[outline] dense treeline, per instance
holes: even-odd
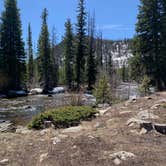
[[[79,90],[83,85],[88,85],[88,89],[93,89],[96,80],[97,68],[98,63],[101,69],[102,65],[102,62],[97,62],[97,60],[102,60],[97,56],[102,56],[102,38],[98,37],[95,41],[96,36],[95,27],[95,18],[89,17],[87,20],[88,13],[86,12],[85,1],[83,0],[79,0],[77,11],[77,22],[74,27],[69,17],[65,24],[65,32],[63,42],[63,56],[59,56],[55,47],[56,39],[55,28],[53,28],[52,35],[52,39],[50,39],[50,33],[48,29],[47,21],[48,13],[47,9],[44,9],[41,18],[42,20],[41,29],[38,41],[37,49],[37,53],[34,52],[32,38],[32,32],[31,25],[30,22],[28,26],[27,49],[24,49],[24,44],[22,38],[22,33],[20,15],[19,10],[17,7],[17,0],[5,0],[5,9],[2,15],[0,27],[0,77],[1,75],[0,91],[17,90],[26,89],[30,89],[38,85],[43,88],[43,93],[47,93],[60,83],[62,84],[66,84],[70,90],[75,89]]]
[[[66,21],[65,26],[65,33],[61,43],[57,48],[56,43],[56,37],[55,28],[53,28],[51,36],[50,34],[47,22],[48,14],[47,9],[44,9],[41,17],[41,27],[36,53],[33,44],[31,24],[28,25],[27,49],[24,48],[24,43],[22,37],[22,30],[20,16],[20,11],[17,6],[17,0],[5,0],[5,8],[1,15],[0,28],[0,91],[19,90],[23,89],[28,90],[32,88],[39,87],[43,88],[43,93],[48,93],[55,87],[60,84],[66,85],[69,90],[79,90],[85,88],[89,90],[92,90],[100,76],[107,75],[112,87],[115,88],[117,80],[124,81],[133,81],[142,82],[147,76],[151,84],[157,87],[158,91],[166,88],[166,34],[166,2],[163,0],[141,0],[141,4],[139,7],[138,21],[136,25],[136,35],[132,43],[132,49],[134,56],[130,61],[130,66],[125,60],[118,68],[113,60],[114,49],[116,50],[120,47],[111,41],[107,41],[103,40],[101,32],[97,32],[95,26],[95,17],[86,12],[85,0],[78,0],[77,17],[77,23],[73,24],[69,17]],[[125,45],[130,45],[131,40],[125,40],[119,43],[128,43]],[[126,55],[131,54],[123,50],[121,54]],[[110,48],[110,45],[116,45],[113,47]]]
[[[148,76],[151,81],[152,86],[153,85],[159,90],[166,88],[166,33],[166,1],[164,0],[141,0],[141,4],[139,8],[138,21],[136,25],[136,30],[137,34],[133,42],[133,45],[134,57],[131,61],[132,73],[133,78],[137,80],[137,81],[141,80],[143,75]]]

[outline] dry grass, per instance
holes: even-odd
[[[115,152],[121,151],[125,151],[133,153],[136,155],[136,158],[125,161],[120,166],[165,166],[166,160],[165,156],[166,152],[166,136],[153,132],[144,135],[140,135],[138,129],[137,132],[139,133],[130,132],[133,130],[132,127],[127,126],[126,123],[128,119],[136,115],[141,109],[145,110],[150,108],[154,103],[162,98],[166,98],[166,93],[162,93],[158,96],[153,95],[151,101],[144,98],[140,99],[135,103],[131,103],[127,106],[123,103],[115,105],[110,109],[109,113],[102,117],[99,117],[90,122],[85,122],[82,124],[83,130],[75,133],[66,133],[67,137],[61,138],[61,142],[53,145],[51,138],[58,137],[63,130],[57,130],[49,129],[48,133],[42,136],[41,137],[40,132],[35,131],[27,135],[10,134],[0,134],[0,160],[7,158],[9,161],[8,165],[15,166],[22,166],[20,165],[29,166],[34,165],[47,166],[45,165],[52,166],[114,166],[114,162],[110,159],[109,155]],[[159,115],[164,122],[165,118],[163,116],[166,111],[162,106],[155,111],[155,114]],[[48,153],[47,157],[40,163],[40,154]]]

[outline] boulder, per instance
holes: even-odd
[[[142,120],[151,119],[159,119],[159,116],[155,115],[148,110],[143,110],[145,111],[142,111],[137,114],[137,118]]]
[[[31,130],[27,130],[29,129],[27,127],[19,126],[18,126],[16,130],[16,133],[19,134],[27,134],[31,133]]]
[[[62,130],[62,133],[75,133],[79,132],[83,129],[82,126],[75,126],[77,127],[72,127]]]
[[[41,94],[42,94],[43,90],[44,89],[39,88],[35,88],[30,90],[30,94],[34,95]]]
[[[9,163],[9,159],[4,159],[0,161],[0,165],[5,165]]]
[[[119,165],[124,161],[125,161],[131,158],[135,158],[136,156],[132,153],[124,151],[121,151],[110,155],[110,157],[113,161],[115,165]]]
[[[150,123],[143,120],[135,118],[132,118],[128,120],[127,123],[128,126],[135,126],[133,125],[138,124],[140,128],[140,123],[141,124],[146,123]]]
[[[144,122],[140,124],[140,128],[143,129],[144,129],[148,132],[153,130],[153,124],[150,122]],[[143,131],[142,130],[142,132],[143,132]]]
[[[65,92],[65,88],[63,87],[55,87],[55,89],[54,87],[52,91],[49,91],[49,93],[53,94],[64,93]]]
[[[14,127],[13,123],[12,123],[9,121],[5,121],[1,123],[0,124],[0,132],[11,132],[15,131],[16,128]]]
[[[153,130],[154,129],[153,124],[152,122],[144,121],[139,119],[133,118],[132,118],[128,120],[127,123],[128,126],[133,127],[136,129],[141,129],[140,134],[144,134]]]

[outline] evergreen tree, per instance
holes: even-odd
[[[56,52],[55,45],[56,47],[56,38],[55,27],[53,27],[52,31],[52,35],[51,50],[51,57],[52,61],[51,59],[52,63],[52,82],[54,87],[56,87],[58,84],[58,77],[59,73],[58,75],[59,69],[58,58]]]
[[[99,32],[97,36],[96,45],[96,50],[97,64],[98,70],[103,70],[103,41],[102,32]]]
[[[48,15],[46,7],[43,11],[42,16],[42,23],[41,32],[39,37],[38,46],[38,52],[39,56],[38,58],[39,68],[39,72],[41,85],[43,88],[43,93],[48,93],[48,91],[52,89],[52,64],[51,57],[50,44],[48,28],[47,23],[47,17]]]
[[[88,26],[88,51],[87,66],[87,76],[88,88],[89,90],[93,89],[94,83],[95,85],[97,69],[96,68],[95,50],[95,41],[94,37],[95,29],[95,21],[93,16],[93,18],[89,17]]]
[[[33,51],[32,46],[33,48],[32,41],[32,37],[31,26],[29,23],[28,28],[28,59],[29,57],[28,62],[28,82],[30,86],[32,85],[34,77],[34,70],[33,55]]]
[[[161,62],[160,67],[162,68],[161,72],[163,73],[161,73],[163,80],[165,88],[166,88],[166,73],[165,75],[166,71],[166,2],[165,0],[161,0],[162,11],[161,14],[162,12],[161,21],[161,57],[162,57],[160,61]]]
[[[26,71],[25,58],[24,45],[22,37],[21,23],[19,10],[17,7],[17,1],[15,0],[5,0],[5,9],[2,13],[1,20],[0,32],[1,32],[0,38],[1,58],[0,57],[1,63],[0,68],[7,76],[9,81],[7,89],[12,89],[17,90],[21,88],[25,85],[25,75]]]
[[[87,52],[86,45],[86,14],[87,16],[85,9],[85,1],[83,0],[79,0],[78,10],[77,23],[76,27],[77,31],[77,37],[76,44],[77,42],[76,55],[76,79],[77,87],[79,90],[81,82],[84,82],[85,76],[85,70],[86,54],[86,50]]]
[[[74,70],[73,66],[74,62],[73,45],[73,36],[72,27],[71,20],[69,19],[67,19],[67,22],[65,24],[65,29],[66,31],[64,41],[64,47],[65,63],[65,79],[69,89],[73,88],[72,86],[74,79]]]
[[[122,70],[122,81],[125,82],[126,80],[126,67],[125,63],[123,63]]]
[[[137,42],[140,43],[136,46],[138,46],[137,50],[139,54],[140,55],[144,66],[146,70],[146,74],[151,78],[158,90],[162,88],[162,84],[161,71],[162,69],[160,65],[161,65],[161,59],[162,59],[160,50],[161,46],[161,0],[141,0],[141,5],[139,9],[138,21],[136,29],[137,33]]]

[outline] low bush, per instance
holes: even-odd
[[[36,129],[42,129],[46,128],[45,123],[46,121],[50,121],[55,127],[56,128],[65,128],[78,125],[82,120],[87,120],[93,118],[97,112],[94,108],[86,106],[68,106],[60,108],[49,110],[40,114],[37,116],[33,118],[33,119],[28,126],[30,130],[31,129],[33,128]]]
[[[145,75],[140,86],[138,90],[139,90],[140,94],[143,96],[150,95],[150,85],[151,81],[149,77],[146,75]]]
[[[94,95],[96,98],[97,104],[101,104],[106,103],[110,104],[112,99],[111,90],[108,79],[107,79],[106,75],[103,75],[99,80],[95,87],[94,91]]]

